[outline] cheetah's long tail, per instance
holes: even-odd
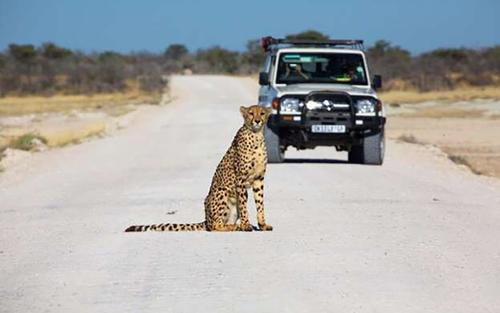
[[[157,231],[202,231],[206,230],[206,224],[204,221],[199,223],[189,223],[179,224],[167,223],[163,224],[141,225],[133,225],[127,228],[124,232],[134,232]]]

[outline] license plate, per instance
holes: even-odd
[[[345,125],[312,125],[311,130],[314,133],[345,133],[346,129]]]

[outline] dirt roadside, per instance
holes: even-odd
[[[57,148],[80,143],[91,139],[110,135],[119,130],[127,127],[142,112],[158,105],[167,105],[172,99],[170,92],[165,92],[158,104],[150,104],[134,102],[118,104],[114,103],[108,106],[104,104],[96,106],[92,103],[87,107],[81,104],[76,108],[70,109],[65,109],[64,104],[58,103],[52,107],[52,111],[42,112],[32,112],[28,114],[0,114],[0,171],[4,171],[9,167],[27,158],[33,153],[40,152],[53,148]],[[33,107],[34,104],[27,103]]]
[[[474,173],[500,178],[500,118],[500,101],[492,100],[474,100],[472,101],[448,102],[428,102],[410,105],[402,105],[396,108],[389,108],[389,115],[387,127],[388,138],[415,144],[434,145],[447,154],[450,159],[459,165],[469,167]]]

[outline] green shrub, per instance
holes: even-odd
[[[32,133],[28,133],[21,136],[15,139],[10,145],[11,148],[21,150],[28,151],[32,150],[35,146],[34,140],[39,140],[46,145],[47,141],[47,140],[41,136]]]

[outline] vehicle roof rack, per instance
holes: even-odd
[[[274,48],[277,49],[281,45],[296,46],[327,47],[338,47],[343,48],[347,47],[353,49],[364,50],[363,40],[355,39],[337,39],[325,40],[317,41],[319,40],[298,39],[294,39],[274,38],[270,36],[260,38],[260,45],[266,52]]]

